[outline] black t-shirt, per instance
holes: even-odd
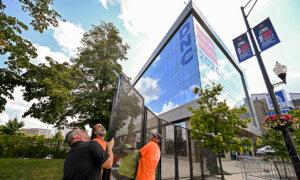
[[[77,180],[81,179],[92,180],[99,180],[100,178],[100,169],[102,164],[107,160],[109,156],[96,141],[90,141],[86,142],[76,142],[72,144],[71,149],[68,153],[66,158],[64,162],[64,174],[63,179],[66,180]]]

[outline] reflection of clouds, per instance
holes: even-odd
[[[219,81],[220,77],[220,75],[214,71],[209,71],[206,75],[207,78],[216,83],[217,82]]]
[[[188,86],[190,87],[186,89],[179,92],[179,95],[192,95],[190,94],[194,95],[194,92],[193,91],[195,87],[199,87],[198,88],[200,87],[194,84],[190,86]]]
[[[143,77],[137,82],[136,87],[136,89],[144,96],[146,105],[148,103],[149,103],[154,100],[158,99],[160,94],[160,90],[158,82],[158,80],[153,79],[149,77]]]
[[[234,107],[238,107],[244,103],[244,99],[243,95],[239,94],[228,94],[228,93],[223,91],[219,97],[218,95],[218,100],[221,101],[222,101],[226,100],[226,104],[230,107],[232,108]]]
[[[158,114],[161,114],[165,112],[169,111],[179,106],[179,105],[174,103],[170,101],[166,103],[165,103],[162,108],[162,111]]]

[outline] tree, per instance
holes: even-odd
[[[12,120],[10,120],[8,121],[5,126],[2,127],[1,130],[3,134],[11,135],[15,135],[15,134],[19,133],[20,128],[24,127],[24,122],[18,122],[17,118],[16,118]]]
[[[61,64],[53,60],[49,57],[47,57],[48,65],[44,64],[40,64],[36,66],[32,66],[27,72],[23,74],[23,78],[27,80],[24,82],[25,90],[24,95],[24,99],[29,102],[34,101],[31,107],[24,113],[23,117],[30,116],[36,118],[45,123],[57,125],[55,126],[59,127],[68,124],[67,117],[72,117],[72,111],[71,111],[74,99],[74,92],[78,84],[75,78],[80,71],[76,66],[65,63]]]
[[[198,104],[198,108],[189,108],[192,113],[190,121],[191,127],[191,137],[196,140],[200,141],[202,146],[218,154],[221,176],[223,180],[224,178],[223,170],[220,156],[222,152],[227,152],[232,150],[241,151],[249,146],[250,142],[248,138],[240,138],[238,134],[242,128],[246,128],[250,120],[241,118],[248,110],[244,107],[237,107],[231,108],[226,104],[226,100],[222,101],[218,100],[218,97],[223,89],[221,85],[214,85],[208,86],[204,89],[195,88],[194,91],[195,94],[199,95]]]
[[[100,122],[107,127],[111,111],[112,102],[116,81],[118,77],[122,72],[122,68],[118,61],[127,60],[126,56],[129,46],[123,42],[116,27],[111,23],[100,22],[102,23],[97,26],[93,26],[91,30],[84,34],[82,41],[83,47],[79,48],[78,57],[72,59],[72,62],[78,67],[80,71],[75,78],[79,84],[73,92],[75,97],[72,108],[72,114],[76,115],[78,118],[77,124],[88,124],[92,125]]]
[[[0,112],[3,112],[6,102],[6,98],[13,99],[12,94],[15,86],[21,85],[21,75],[23,70],[31,66],[30,59],[37,57],[36,49],[29,40],[21,36],[22,32],[29,29],[28,25],[27,25],[15,17],[7,15],[5,12],[6,5],[0,0],[0,27],[1,31],[0,36],[0,55],[8,55],[7,59],[4,64],[7,64],[7,68],[0,68]],[[41,32],[41,33],[51,25],[56,27],[58,24],[57,18],[61,16],[57,12],[49,7],[53,4],[53,0],[19,0],[19,3],[15,3],[15,6],[21,5],[23,11],[29,14],[32,18],[30,25],[32,26],[35,31]]]

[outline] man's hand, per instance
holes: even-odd
[[[107,144],[109,148],[113,148],[113,147],[115,143],[114,137],[113,139],[112,137],[111,142],[110,140]]]

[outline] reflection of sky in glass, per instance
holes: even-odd
[[[194,21],[194,26],[196,39],[198,59],[199,63],[200,74],[202,87],[204,87],[213,83],[222,85],[224,89],[221,95],[220,100],[226,99],[227,104],[231,106],[238,106],[244,104],[245,93],[242,82],[241,76],[235,68],[231,63],[226,57],[220,49],[213,41],[210,37],[200,25],[195,18]]]
[[[173,37],[167,44],[145,72],[135,86],[140,93],[145,97],[145,105],[157,114],[161,114],[193,100],[197,98],[192,91],[195,86],[199,86],[204,87],[213,83],[223,85],[224,90],[220,98],[221,100],[226,99],[227,103],[231,106],[241,105],[245,96],[240,74],[217,46],[194,18],[189,17]]]
[[[146,106],[150,108],[154,112],[159,114],[170,110],[178,106],[189,102],[196,98],[191,89],[195,86],[200,86],[200,78],[197,59],[196,58],[196,50],[193,23],[191,16],[186,21],[153,62],[135,86],[145,98]]]

